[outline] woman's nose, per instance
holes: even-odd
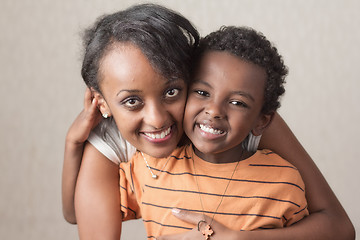
[[[160,102],[158,103],[151,103],[146,106],[145,116],[144,117],[144,121],[149,125],[156,129],[160,129],[164,127],[166,124],[169,117],[165,107],[164,108]]]

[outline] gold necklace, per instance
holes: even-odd
[[[148,168],[153,179],[157,179],[161,173],[162,173],[168,162],[171,157],[171,154],[167,159],[167,160],[161,169],[159,175],[154,174],[145,157],[141,151],[140,152],[146,164],[147,168]]]
[[[219,203],[215,210],[211,219],[210,224],[207,224],[202,232],[206,240],[210,238],[214,232],[211,227],[212,223],[219,208],[222,202],[230,183],[232,180],[235,172],[242,157],[244,150],[243,148],[242,151],[240,155],[240,159],[237,163],[235,167],[227,184],[223,194],[222,195]],[[197,177],[195,165],[194,156],[194,149],[192,153],[192,158],[194,170],[194,174],[198,190],[201,206],[202,207],[204,220],[202,220],[198,222],[198,231],[200,231],[200,223],[206,223],[205,219],[203,203],[201,195]]]

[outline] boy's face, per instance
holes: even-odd
[[[188,98],[185,111],[184,120],[184,129],[187,135],[194,145],[199,156],[205,159],[207,154],[231,153],[239,157],[242,150],[241,143],[251,131],[258,128],[265,123],[267,118],[261,112],[263,103],[266,74],[264,70],[258,66],[244,61],[226,52],[216,51],[208,51],[204,55],[200,62],[194,81],[188,92]],[[220,155],[223,157],[232,157],[222,154]],[[258,135],[258,131],[254,131],[255,135]]]
[[[101,80],[100,85],[103,95],[99,101],[102,113],[107,112],[113,116],[119,130],[124,138],[139,150],[154,157],[167,157],[176,147],[183,133],[182,123],[186,99],[187,87],[184,81],[180,79],[171,81],[156,72],[142,52],[135,46],[131,44],[119,44],[111,48],[101,63],[100,74]]]

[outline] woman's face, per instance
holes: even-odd
[[[154,157],[167,157],[176,147],[183,133],[182,123],[184,110],[186,99],[186,84],[182,79],[174,80],[167,79],[155,71],[141,50],[134,45],[129,43],[119,43],[114,45],[103,59],[100,66],[100,86],[103,96],[103,102],[100,98],[100,110],[113,116],[119,130],[124,138],[139,150]]]

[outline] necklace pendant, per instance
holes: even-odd
[[[157,179],[159,177],[155,174],[153,174],[152,177],[153,179]]]
[[[210,238],[210,237],[214,232],[211,228],[211,226],[210,225],[206,225],[204,231],[203,229],[202,233],[204,236],[206,240]]]

